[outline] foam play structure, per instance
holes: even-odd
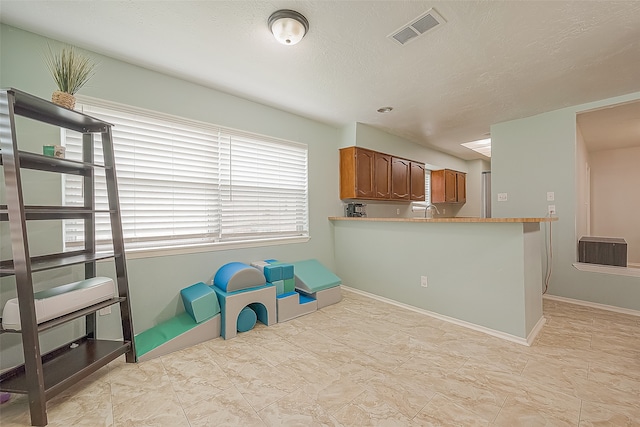
[[[41,323],[112,298],[117,295],[114,281],[110,278],[104,277],[95,277],[45,290],[34,294],[34,299],[37,323]],[[7,301],[4,307],[2,315],[2,327],[7,330],[21,331],[21,325],[19,307],[17,297]]]
[[[238,332],[247,332],[254,328],[257,321],[269,326],[311,313],[341,300],[341,280],[315,259],[289,263],[272,260],[254,261],[250,265],[239,262],[228,263],[219,268],[209,286],[201,282],[182,289],[180,293],[185,312],[135,336],[138,361],[144,361],[219,337],[230,339],[236,337]]]

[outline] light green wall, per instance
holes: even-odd
[[[340,136],[338,129],[321,123],[100,55],[89,53],[100,62],[96,75],[80,93],[86,95],[234,128],[308,144],[309,151],[309,199],[311,240],[306,243],[206,252],[188,255],[164,256],[140,259],[127,259],[135,331],[140,332],[183,311],[179,290],[198,281],[209,281],[220,266],[231,261],[249,262],[254,260],[272,258],[287,260],[317,258],[330,269],[334,269],[333,238],[327,217],[342,214],[338,193],[338,151]],[[0,87],[13,87],[43,98],[49,98],[55,87],[42,58],[48,42],[55,43],[43,37],[3,24],[0,28]],[[60,204],[61,185],[59,177],[49,174],[44,178],[31,177],[24,190],[34,190],[39,204]],[[32,133],[28,127],[19,140],[20,145],[34,151],[39,151],[44,143],[54,143],[60,136],[55,127]],[[36,290],[80,279],[81,270],[65,269],[37,279]],[[32,240],[47,243],[42,251],[59,250],[62,240],[60,227],[40,227]],[[99,317],[99,336],[112,338],[119,336],[118,317],[114,314]],[[3,278],[0,282],[0,304],[15,296],[14,278]],[[3,366],[16,347],[16,335],[3,334],[0,339],[3,350]],[[9,245],[8,228],[3,222],[0,237],[4,260]],[[111,263],[101,263],[98,274],[113,275]]]
[[[552,225],[553,256],[553,269],[548,294],[636,310],[640,310],[640,278],[579,271],[571,265],[577,261],[577,226],[583,227],[581,220],[576,223],[576,206],[580,199],[577,194],[580,188],[576,181],[584,169],[576,163],[585,159],[577,143],[576,113],[606,106],[640,99],[640,92],[562,109],[523,119],[493,125],[491,129],[492,141],[492,209],[494,217],[530,217],[545,216],[547,209],[546,192],[555,191],[555,203],[559,220]],[[508,192],[508,202],[497,202],[497,193]]]
[[[468,223],[333,221],[336,244],[336,270],[345,285],[416,307],[525,339],[542,316],[540,249],[540,235],[538,224],[524,225],[520,223]],[[428,288],[422,288],[420,279],[424,274],[428,280]]]

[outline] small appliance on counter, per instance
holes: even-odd
[[[366,217],[366,204],[362,203],[350,202],[345,205],[345,217]]]

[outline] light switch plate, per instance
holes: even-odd
[[[554,192],[547,192],[547,201],[553,201],[555,200],[555,196]]]
[[[498,193],[497,197],[498,197],[497,201],[507,201],[508,199],[508,193]]]

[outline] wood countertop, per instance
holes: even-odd
[[[557,221],[559,217],[517,218],[491,218],[469,217],[434,218],[429,219],[417,217],[413,218],[382,218],[360,217],[329,217],[329,221],[356,221],[379,222],[409,222],[422,223],[426,222],[441,223],[536,223]]]

